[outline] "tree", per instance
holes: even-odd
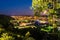
[[[55,27],[56,29],[57,25],[55,22],[57,21],[57,16],[58,18],[57,14],[60,13],[56,10],[60,9],[60,4],[59,0],[32,0],[32,6],[34,13],[35,16],[39,16],[42,17],[40,15],[42,11],[46,10],[47,9],[49,10],[47,11],[49,15],[48,15],[47,19],[48,17],[48,22],[53,25],[54,29]]]
[[[57,32],[56,29],[58,27],[56,22],[58,21],[60,14],[58,17],[58,15],[60,12],[60,1],[58,0],[32,0],[32,5],[33,11],[35,15],[33,16],[38,16],[42,17],[40,16],[41,12],[44,12],[45,10],[49,10],[46,12],[49,14],[47,18],[48,18],[48,21],[50,25],[47,27],[52,26],[53,28],[52,32],[53,30],[53,32]],[[45,31],[47,30],[41,29]],[[37,9],[38,9],[38,10],[37,11]],[[37,12],[37,13],[36,14],[36,12]],[[42,13],[42,14],[43,14],[44,13]]]
[[[38,14],[42,11],[48,9],[49,9],[49,13],[55,13],[56,12],[55,9],[59,9],[60,7],[60,3],[57,3],[60,1],[56,0],[32,0],[32,7],[34,11],[34,13],[37,11],[41,11],[39,12],[38,13]],[[43,5],[43,3],[44,3],[44,4]]]

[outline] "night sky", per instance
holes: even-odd
[[[0,0],[0,14],[9,15],[32,15],[33,14],[31,9],[30,8],[32,4],[32,0]]]

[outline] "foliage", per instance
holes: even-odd
[[[43,11],[48,9],[48,11],[47,11],[49,15],[48,15],[47,19],[48,17],[48,21],[51,26],[52,24],[53,29],[56,28],[58,27],[56,21],[58,17],[59,20],[60,16],[59,14],[60,12],[60,8],[59,10],[60,6],[60,3],[56,2],[59,0],[52,0],[54,1],[50,0],[44,0],[46,1],[42,0],[32,0],[32,5],[33,11],[35,15],[35,16],[39,16],[42,11],[43,13]],[[41,29],[48,32],[50,30]],[[50,6],[49,4],[50,2]],[[43,5],[43,3],[44,3],[44,4]],[[40,11],[40,9],[41,9],[41,10]],[[40,15],[40,17],[41,17],[41,16]],[[49,27],[49,26],[48,25],[48,27]],[[53,30],[53,31],[54,31],[55,30]]]
[[[41,10],[42,11],[48,9],[49,9],[49,12],[47,13],[52,14],[56,14],[57,11],[53,10],[55,9],[59,9],[60,7],[60,3],[56,2],[58,0],[54,1],[49,1],[51,0],[48,1],[44,0],[46,1],[42,0],[32,0],[32,7],[35,15],[36,14],[40,15],[38,14],[40,14]],[[51,9],[48,8],[48,4],[51,3],[53,6],[53,8]],[[39,12],[37,13],[35,13],[35,9],[37,12],[37,9],[40,11],[40,12]],[[44,3],[44,4],[43,5],[43,3]],[[49,5],[49,7],[50,7],[50,6]]]
[[[11,36],[8,36],[8,33],[3,33],[2,35],[1,33],[1,37],[0,40],[13,40],[15,39]]]

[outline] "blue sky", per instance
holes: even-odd
[[[0,14],[11,15],[32,15],[32,11],[31,11],[30,7],[32,3],[32,0],[0,0]]]

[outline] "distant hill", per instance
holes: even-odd
[[[10,23],[10,20],[14,20],[15,19],[9,16],[0,14],[0,24],[4,26],[4,27],[8,27]]]

